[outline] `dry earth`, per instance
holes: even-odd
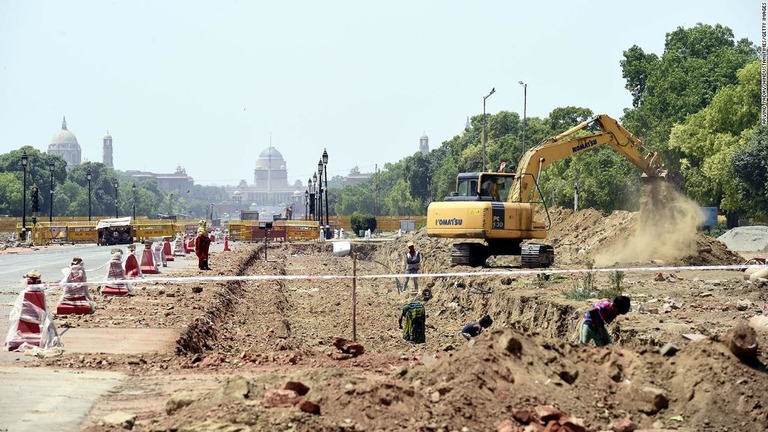
[[[450,242],[429,238],[421,230],[390,242],[355,243],[356,260],[332,256],[330,244],[272,244],[265,262],[259,245],[240,244],[211,258],[213,272],[177,271],[166,275],[242,275],[255,277],[232,282],[139,285],[131,297],[106,299],[95,293],[100,308],[90,317],[56,317],[58,327],[179,328],[175,352],[137,355],[73,354],[26,363],[31,367],[116,370],[129,374],[129,380],[99,401],[81,427],[87,431],[139,430],[144,431],[494,431],[578,431],[617,430],[768,431],[767,331],[757,331],[758,355],[745,363],[728,350],[726,333],[736,325],[768,313],[768,286],[746,281],[740,271],[702,270],[662,273],[625,271],[619,288],[633,299],[633,311],[610,326],[617,344],[605,349],[575,344],[580,314],[606,290],[616,285],[616,274],[609,271],[595,274],[590,298],[574,300],[565,295],[589,280],[586,272],[562,275],[521,273],[508,258],[490,259],[491,268],[449,267]],[[592,210],[553,209],[550,241],[558,252],[556,269],[582,269],[605,251],[627,244],[640,221],[637,213],[617,212],[607,216]],[[332,345],[336,337],[352,338],[352,279],[339,276],[388,274],[400,270],[400,255],[410,239],[424,255],[423,273],[466,271],[477,275],[421,278],[420,288],[430,287],[435,297],[427,302],[427,343],[414,346],[403,341],[396,324],[400,305],[406,301],[392,278],[359,278],[354,282],[356,299],[356,335],[365,352],[360,355],[346,353]],[[715,239],[694,233],[689,252],[663,259],[663,265],[717,265],[742,263],[743,259]],[[491,329],[468,343],[457,333],[461,326],[487,312],[496,319]],[[629,268],[652,265],[647,258],[607,263]],[[304,275],[311,278],[269,278]]]

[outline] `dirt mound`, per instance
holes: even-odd
[[[556,253],[556,263],[560,265],[582,265],[594,258],[596,266],[647,262],[653,259],[662,261],[668,265],[718,265],[739,264],[744,260],[718,240],[701,233],[695,232],[696,223],[693,223],[694,233],[687,227],[684,235],[670,236],[671,227],[663,228],[660,221],[658,230],[652,230],[653,224],[641,221],[642,216],[640,212],[615,211],[608,216],[593,209],[575,211],[559,207],[549,209],[552,226],[546,241],[554,246]]]
[[[294,430],[332,431],[341,430],[495,430],[505,420],[521,428],[529,422],[542,424],[553,417],[584,425],[584,430],[607,430],[614,421],[630,418],[642,428],[684,427],[693,430],[765,430],[768,426],[768,408],[761,403],[761,397],[768,389],[765,370],[743,365],[719,341],[707,340],[685,345],[672,357],[663,356],[658,350],[631,351],[616,347],[604,349],[578,346],[537,335],[509,330],[500,330],[483,334],[452,352],[412,356],[410,362],[383,376],[324,367],[286,371],[249,378],[231,377],[207,396],[198,399],[174,415],[180,430],[207,430],[226,425],[231,430],[239,426],[254,430],[270,430],[278,425],[292,424]],[[296,381],[309,388],[305,398],[319,405],[322,415],[315,416],[303,414],[292,402],[276,407],[270,406],[270,394],[288,381]]]

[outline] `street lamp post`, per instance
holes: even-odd
[[[328,196],[328,177],[327,172],[328,154],[325,148],[322,155],[322,160],[324,172],[325,190],[325,208],[326,226],[329,227],[329,219]]]
[[[525,152],[526,147],[525,142],[525,138],[527,118],[527,84],[522,81],[519,81],[519,84],[523,86],[524,90],[524,116],[523,120],[522,139],[522,150],[521,159]]]
[[[52,223],[52,218],[54,202],[54,176],[55,164],[53,160],[49,161],[50,181],[50,192],[49,215],[49,223]]]
[[[118,208],[118,181],[116,178],[113,183],[115,191],[115,217],[117,218],[119,217]]]
[[[26,241],[26,200],[27,178],[28,154],[24,150],[21,157],[21,162],[23,170],[23,195],[22,218],[22,230],[23,236],[22,241]]]
[[[483,133],[482,142],[482,171],[486,171],[486,132],[485,128],[486,120],[486,99],[490,97],[491,95],[495,93],[495,87],[493,87],[489,94],[483,97],[483,120],[482,135]]]
[[[133,199],[133,203],[132,207],[133,217],[134,223],[136,219],[136,184],[134,183],[131,188],[132,189]]]
[[[308,213],[309,195],[309,191],[308,188],[305,192],[304,197],[305,195],[305,210],[304,219],[307,220],[308,218]]]
[[[317,205],[318,199],[319,201],[319,196],[322,192],[322,191],[319,186],[317,174],[318,173],[314,173],[312,178],[313,178],[314,189],[315,193],[314,198],[314,210],[313,214],[314,220],[318,220],[319,215],[319,210]]]
[[[86,174],[86,178],[88,183],[88,220],[91,221],[91,187],[92,173],[90,169],[89,169]]]
[[[172,205],[173,199],[173,193],[170,193],[169,196],[169,210],[168,214],[170,217],[173,213],[173,203]]]
[[[315,214],[315,195],[314,188],[312,180],[312,178],[309,178],[308,182],[309,198],[309,211],[308,215],[312,216],[308,219],[310,220],[314,220]]]
[[[319,189],[319,195],[318,199],[319,209],[319,216],[320,226],[323,227],[323,194],[324,190],[323,185],[323,161],[321,157],[318,162],[318,167]]]

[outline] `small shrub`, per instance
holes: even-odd
[[[612,299],[619,295],[621,295],[623,291],[622,283],[624,278],[624,272],[616,270],[609,277],[610,285],[608,288],[600,290],[599,295],[600,298],[605,298]]]
[[[583,276],[573,281],[573,287],[569,290],[564,290],[563,293],[567,299],[574,300],[586,300],[592,297],[595,290],[594,280],[595,276],[593,272],[587,271]],[[586,264],[587,267],[590,271],[594,266],[594,260],[590,259]]]
[[[373,233],[377,226],[377,222],[375,216],[368,214],[362,214],[354,211],[350,218],[350,224],[355,234],[359,234],[360,231],[364,231],[370,229]]]

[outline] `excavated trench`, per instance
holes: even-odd
[[[239,300],[243,298],[244,291],[243,282],[239,281],[233,281],[227,283],[217,294],[212,306],[201,316],[194,320],[182,333],[176,342],[176,355],[197,354],[212,349],[212,343],[218,339],[218,329],[222,328],[219,324],[226,320],[234,309]],[[255,263],[262,255],[259,249],[253,251],[240,263],[236,274],[240,276],[244,275],[247,269]]]
[[[488,277],[484,280],[462,277],[438,278],[423,285],[430,287],[434,297],[427,303],[428,314],[444,321],[441,327],[460,326],[487,313],[494,318],[494,328],[509,328],[569,342],[577,342],[579,324],[585,306],[571,305],[568,301],[537,294],[533,286],[513,286],[509,279]],[[216,299],[206,311],[185,329],[177,341],[176,355],[199,354],[223,347],[221,333],[232,334],[231,325],[246,327],[247,314],[269,315],[273,317],[274,331],[271,335],[278,340],[284,340],[283,345],[290,347],[301,342],[291,339],[292,329],[287,317],[296,312],[288,300],[285,281],[274,281],[260,285],[247,281],[234,281],[221,287]],[[310,244],[296,245],[292,244],[274,252],[270,250],[271,258],[276,259],[281,254],[288,260],[291,255],[320,253],[324,255],[330,252],[330,244]],[[629,345],[656,345],[656,342],[628,329],[622,332],[616,324],[611,329],[616,340]],[[377,263],[383,258],[377,252],[378,244],[365,244],[355,248],[359,260]],[[260,249],[254,249],[238,264],[237,275],[245,275],[255,267],[262,256]],[[263,270],[270,274],[286,274],[285,261],[273,262]],[[259,295],[254,297],[252,291],[259,291]],[[263,335],[263,342],[268,339],[269,335]]]

